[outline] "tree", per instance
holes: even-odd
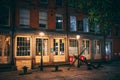
[[[88,16],[89,24],[90,28],[94,28],[95,27],[95,23],[99,24],[103,27],[101,27],[101,32],[106,34],[108,29],[112,24],[119,23],[120,15],[119,15],[120,13],[119,0],[78,0],[78,8],[83,12],[87,14],[88,14]]]

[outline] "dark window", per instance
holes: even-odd
[[[0,5],[0,25],[9,25],[9,8],[5,7],[1,7]]]
[[[83,31],[83,21],[77,21],[77,25],[78,27],[77,26],[78,31]]]
[[[39,0],[40,3],[48,3],[48,0]]]
[[[76,4],[75,6],[75,1],[77,0],[70,0],[69,5],[70,7],[75,8]]]
[[[56,0],[56,6],[58,7],[62,7],[63,3],[63,0]]]

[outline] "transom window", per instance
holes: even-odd
[[[63,18],[61,14],[56,14],[56,29],[57,29],[61,30],[63,27]]]
[[[16,55],[19,56],[30,56],[30,37],[17,37],[17,50]]]
[[[30,22],[30,13],[29,9],[20,9],[20,26],[27,26],[25,27],[29,26]]]
[[[42,29],[46,29],[47,27],[47,23],[48,19],[47,18],[47,12],[45,12],[39,11],[39,27]]]

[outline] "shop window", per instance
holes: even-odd
[[[78,41],[74,39],[70,39],[69,42],[69,53],[72,54],[78,54],[78,49],[77,51],[78,47]]]
[[[62,55],[64,52],[64,44],[62,39],[60,39],[60,54]]]
[[[98,52],[100,55],[101,51],[101,48],[100,41],[97,41],[97,47],[96,45],[97,50],[97,54]]]
[[[30,37],[17,37],[17,53],[16,51],[17,56],[30,56]]]
[[[47,18],[47,12],[45,12],[39,11],[39,27],[42,29],[46,29],[47,27],[47,23],[48,19]]]
[[[0,6],[0,25],[8,26],[9,24],[9,19],[10,21],[9,16],[9,8],[8,7],[4,7]]]
[[[62,30],[63,24],[63,19],[62,15],[58,14],[56,14],[56,29],[58,30]]]
[[[76,16],[70,16],[70,31],[76,31],[77,28],[76,23]]]
[[[20,26],[28,27],[30,24],[30,13],[29,9],[20,9]]]
[[[56,56],[57,54],[58,56],[58,44],[54,38],[53,45],[54,43],[54,48],[53,48]]]

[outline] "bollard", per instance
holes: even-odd
[[[26,74],[28,70],[28,67],[24,66],[23,69],[23,73]]]
[[[87,69],[90,70],[92,70],[91,65],[91,63],[88,63],[87,65]]]
[[[59,66],[57,65],[55,65],[55,71],[58,71]]]

